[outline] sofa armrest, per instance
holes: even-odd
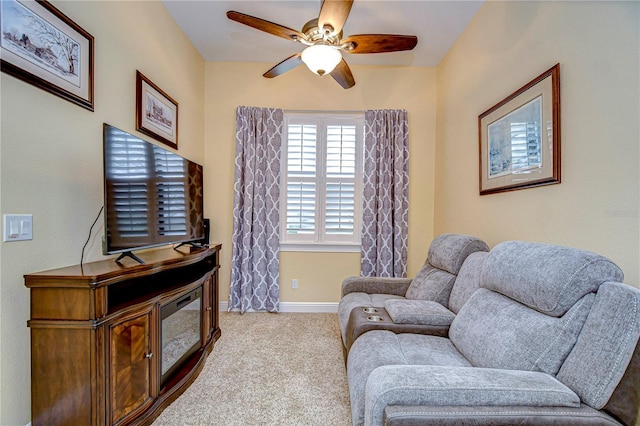
[[[341,297],[343,297],[347,294],[357,292],[361,292],[369,294],[389,294],[393,295],[404,296],[412,280],[408,278],[394,278],[372,277],[348,277],[343,280],[342,285],[342,292]]]
[[[385,309],[394,323],[399,324],[412,324],[442,326],[450,326],[455,317],[455,314],[436,302],[427,300],[390,299],[385,302]]]
[[[422,406],[466,406],[553,407],[580,407],[580,399],[573,391],[548,374],[537,372],[469,367],[458,367],[423,365],[386,365],[375,369],[369,376],[366,383],[364,425],[383,425],[385,407],[395,405]]]

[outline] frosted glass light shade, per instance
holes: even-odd
[[[342,59],[341,53],[336,49],[327,45],[319,44],[307,47],[302,53],[301,58],[310,70],[316,74],[321,76],[330,73]]]

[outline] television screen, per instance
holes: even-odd
[[[156,246],[179,243],[196,242],[204,239],[203,200],[203,167],[157,145],[145,141],[105,123],[104,128],[105,239],[104,254],[118,253]]]

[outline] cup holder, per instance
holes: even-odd
[[[363,310],[365,313],[370,314],[378,313],[378,310],[376,308],[372,307],[364,307]]]
[[[367,317],[367,320],[373,322],[382,322],[383,320],[383,318],[379,316],[375,315],[371,315]]]

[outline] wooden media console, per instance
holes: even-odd
[[[220,244],[213,244],[208,247],[196,249],[181,248],[177,251],[170,248],[145,252],[139,255],[145,265],[124,259],[128,266],[107,260],[25,275],[25,283],[31,294],[31,315],[27,325],[31,331],[31,375],[32,425],[148,425],[190,385],[201,370],[220,333],[218,318],[218,276]],[[163,317],[189,303],[192,320],[187,327],[191,337],[188,350],[170,369],[163,368]]]

